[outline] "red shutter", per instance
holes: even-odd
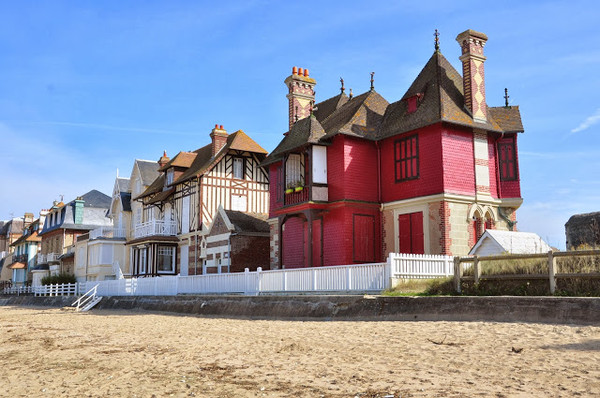
[[[411,253],[411,239],[410,214],[403,214],[399,216],[399,249],[400,253]]]

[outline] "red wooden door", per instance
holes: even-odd
[[[424,254],[424,241],[423,218],[423,212],[414,212],[416,213],[403,214],[399,215],[398,223],[399,227],[399,249],[401,253]]]
[[[354,262],[374,262],[375,260],[374,240],[375,224],[375,220],[373,216],[369,215],[355,215],[353,217],[353,231],[354,243],[353,241]]]

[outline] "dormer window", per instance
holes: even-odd
[[[422,99],[423,95],[422,93],[418,93],[408,98],[407,99],[407,111],[408,113],[412,113],[416,111]]]
[[[243,158],[239,158],[235,157],[237,158],[233,158],[233,178],[238,179],[244,179],[244,162]]]
[[[172,184],[174,180],[174,171],[173,169],[169,169],[167,172],[166,177],[166,184],[167,186]]]

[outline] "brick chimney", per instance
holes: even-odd
[[[167,155],[165,150],[163,153],[163,156],[158,160],[159,168],[159,169],[165,166],[170,160],[170,159]]]
[[[310,78],[308,69],[293,67],[291,76],[287,77],[284,82],[288,88],[289,92],[287,96],[289,103],[289,130],[292,126],[297,120],[299,120],[309,116],[315,100],[315,94],[314,87],[316,84],[316,80]]]
[[[222,125],[215,124],[215,128],[211,132],[210,136],[212,140],[212,156],[214,156],[224,147],[227,142],[228,135],[226,131]]]
[[[459,59],[461,60],[463,68],[463,82],[465,106],[471,111],[474,121],[484,122],[487,121],[487,111],[485,91],[484,68],[484,63],[486,59],[483,50],[488,37],[485,34],[471,30],[467,30],[459,34],[456,39],[462,50],[462,54]]]

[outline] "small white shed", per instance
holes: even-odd
[[[469,255],[485,256],[498,255],[507,253],[512,254],[525,254],[546,253],[552,249],[539,235],[529,232],[520,232],[496,230],[486,230],[479,240],[470,251]]]

